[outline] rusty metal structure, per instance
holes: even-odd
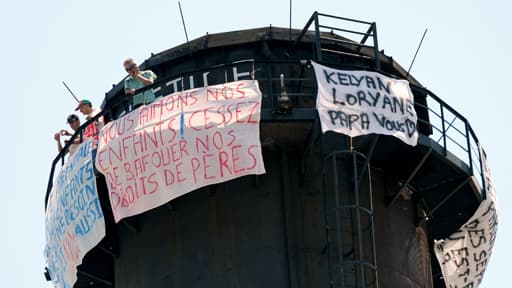
[[[79,268],[77,287],[341,287],[445,287],[432,250],[433,240],[446,238],[471,216],[480,202],[484,199],[481,159],[478,139],[465,118],[432,92],[425,88],[389,56],[379,50],[376,24],[315,12],[302,30],[271,27],[206,35],[190,42],[153,55],[140,66],[159,74],[159,81],[150,87],[158,97],[186,89],[244,79],[258,79],[263,96],[260,130],[266,174],[259,176],[248,176],[199,189],[171,201],[165,205],[114,224],[110,208],[105,180],[101,174],[96,175],[107,226],[107,236],[88,254]],[[322,134],[315,105],[316,84],[310,59],[337,68],[375,71],[408,80],[414,94],[419,133],[418,146],[412,147],[391,136],[368,135],[354,138],[332,133]],[[107,121],[121,117],[130,110],[130,101],[125,95],[122,80],[108,92],[102,105],[103,114]],[[53,176],[58,163],[64,160],[62,152],[56,157],[52,167],[47,194],[51,189]]]

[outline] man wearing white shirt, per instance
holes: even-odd
[[[93,108],[90,100],[83,99],[79,101],[78,105],[74,111],[79,111],[85,116],[87,121],[88,121],[102,111],[98,108]],[[99,131],[103,126],[103,117],[101,117],[96,121],[87,126],[84,133],[88,138],[93,138],[97,141]]]

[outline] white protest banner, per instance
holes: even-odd
[[[321,122],[322,132],[332,131],[353,137],[372,133],[395,136],[410,145],[415,146],[418,138],[417,125],[417,116],[414,107],[414,97],[407,81],[390,78],[378,73],[369,71],[355,71],[334,69],[313,62],[318,88],[317,100],[316,104]]]
[[[470,287],[478,287],[483,277],[486,268],[492,253],[492,249],[496,238],[498,221],[497,202],[493,181],[483,149],[480,148],[484,178],[484,189],[486,193],[486,199],[482,201],[473,216],[456,232],[448,237],[447,239],[435,241],[435,252],[437,260],[440,264],[445,283],[447,287],[457,288]]]
[[[91,148],[91,140],[81,144],[75,153],[71,155],[59,173],[49,197],[45,215],[46,229],[46,243],[45,252],[50,276],[56,287],[61,288],[72,288],[76,280],[77,266],[81,264],[85,254],[101,241],[105,234],[105,225],[104,216],[99,201],[93,167]]]
[[[120,119],[108,123],[101,129],[96,164],[97,169],[106,176],[113,213],[116,222],[123,218],[138,214],[159,206],[177,197],[201,187],[230,180],[245,175],[265,173],[259,136],[261,96],[257,81],[247,80],[188,90],[163,97],[150,104],[133,111]]]

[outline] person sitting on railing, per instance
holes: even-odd
[[[91,119],[101,112],[101,109],[97,108],[93,108],[90,100],[83,99],[79,101],[77,108],[76,106],[75,112],[79,110],[85,117],[88,122]],[[96,148],[98,137],[99,131],[103,126],[103,117],[101,117],[96,121],[92,123],[85,128],[84,135],[89,139],[94,139],[92,148]]]
[[[137,65],[132,58],[127,58],[123,64],[126,71],[129,75],[124,81],[124,90],[127,95],[133,95],[133,110],[144,104],[148,104],[154,101],[155,97],[153,90],[149,89],[141,93],[135,94],[136,90],[152,84],[157,79],[157,75],[153,71],[149,70],[140,71]]]
[[[63,148],[63,147],[60,140],[62,135],[63,136],[71,136],[79,129],[80,125],[80,121],[78,116],[74,114],[72,114],[67,117],[67,122],[73,130],[73,134],[65,129],[60,130],[60,131],[55,133],[54,138],[57,142],[58,146],[58,151],[61,152]],[[80,143],[80,137],[75,138],[77,139],[73,139],[68,149],[70,155],[73,155],[77,149]],[[86,136],[82,134],[82,141],[84,140]],[[70,140],[63,141],[67,144]]]

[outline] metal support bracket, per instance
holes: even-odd
[[[115,258],[117,255],[110,249],[101,245],[96,246],[103,252]]]
[[[470,181],[471,177],[471,176],[466,178],[457,185],[457,187],[444,197],[436,206],[431,209],[427,215],[423,217],[418,221],[417,225],[419,225],[430,218],[432,218],[433,214],[440,208],[455,194],[466,184]]]
[[[390,201],[387,203],[386,207],[390,207],[392,206],[407,187],[410,183],[414,177],[419,171],[420,169],[428,158],[432,151],[432,147],[430,147],[423,157],[404,183],[402,184],[400,188]]]
[[[126,219],[120,222],[125,225],[128,229],[135,233],[136,233],[140,230],[139,229],[138,225],[130,223],[129,220]]]
[[[91,279],[102,283],[108,286],[113,286],[112,282],[109,281],[102,278],[89,273],[81,270],[78,270],[78,274],[81,275],[85,276]]]

